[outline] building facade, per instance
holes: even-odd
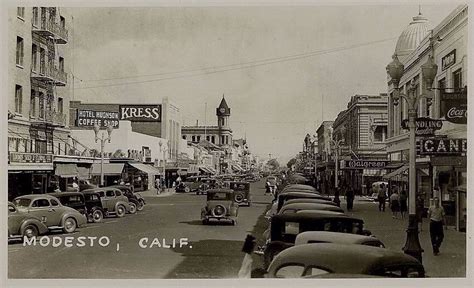
[[[466,166],[467,126],[467,93],[468,5],[461,5],[449,14],[444,20],[431,30],[419,26],[426,26],[427,22],[412,23],[400,36],[397,46],[395,50],[395,55],[404,54],[398,59],[405,65],[405,70],[399,84],[402,93],[408,93],[410,85],[414,84],[414,93],[433,96],[433,100],[421,99],[417,106],[418,117],[425,117],[442,121],[442,128],[429,135],[417,136],[418,147],[416,163],[417,167],[417,193],[425,199],[425,206],[430,206],[430,200],[435,196],[440,197],[448,215],[448,224],[454,225],[461,230],[465,229],[466,223],[466,181],[467,177]],[[399,101],[398,105],[394,105],[393,93],[394,89],[393,83],[388,78],[388,91],[390,96],[388,113],[389,119],[387,145],[388,158],[392,161],[408,162],[408,130],[403,129],[402,122],[408,118],[408,107],[403,100]],[[432,85],[434,89],[428,91],[424,82],[421,67],[427,60],[431,55],[438,67],[437,74]],[[402,37],[407,29],[416,31],[411,38]],[[400,51],[399,46],[407,47],[406,51]],[[460,143],[459,149],[455,148],[456,143]],[[440,192],[433,192],[434,188],[438,188]],[[413,19],[423,17],[419,15]]]
[[[72,36],[68,33],[72,18],[67,9],[55,7],[20,7],[9,10],[8,59],[8,88],[8,145],[9,199],[23,194],[38,193],[45,193],[51,186],[54,167],[54,155],[66,155],[69,149],[68,138],[69,132],[68,123],[70,84],[72,82],[69,63],[71,62],[69,44]]]
[[[318,155],[316,161],[317,184],[321,187],[317,187],[324,193],[328,193],[330,187],[333,187],[334,183],[334,161],[332,157],[331,144],[332,135],[331,132],[334,121],[323,121],[320,125],[316,131],[317,139],[318,151]]]
[[[203,140],[207,141],[213,144],[220,146],[232,146],[233,140],[233,135],[232,130],[229,125],[229,118],[231,114],[231,110],[228,106],[224,97],[223,97],[217,109],[216,107],[217,125],[205,126],[201,126],[197,125],[193,126],[183,126],[181,130],[182,138],[186,140],[191,143],[195,143],[196,144]]]

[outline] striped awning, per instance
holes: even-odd
[[[78,169],[76,164],[70,164],[58,163],[56,164],[55,165],[55,175],[58,176],[65,178],[79,177],[78,176],[79,174]]]
[[[104,175],[121,175],[125,164],[121,163],[104,163],[103,166],[103,171]],[[99,163],[95,163],[93,164],[92,165],[92,170],[91,174],[94,175],[100,175],[101,173],[101,164]]]

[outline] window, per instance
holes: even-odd
[[[30,101],[30,117],[35,117],[36,115],[36,92],[35,90],[31,90]]]
[[[192,136],[192,142],[193,142],[197,141],[195,140],[195,136]]]
[[[59,206],[59,203],[54,199],[50,199],[51,205],[54,206]]]
[[[33,26],[37,26],[38,24],[38,7],[33,7],[32,12],[33,16],[32,21]]]
[[[40,74],[45,74],[46,72],[46,52],[44,48],[40,48]]]
[[[106,191],[106,196],[110,197],[114,197],[115,195],[114,191],[113,190],[110,190]]]
[[[197,136],[197,142],[200,142],[201,136],[199,136],[201,135]]]
[[[210,136],[208,134],[206,137],[207,142],[208,141],[210,141]]]
[[[214,145],[215,143],[215,136],[212,136],[211,139],[211,141]]]
[[[374,142],[384,142],[385,140],[386,130],[386,126],[377,126],[374,132]]]
[[[39,92],[38,102],[39,112],[39,118],[42,119],[45,117],[45,108],[44,104],[45,100],[44,94],[43,92]]]
[[[22,86],[18,85],[16,85],[15,88],[15,112],[20,113],[22,113]]]
[[[23,66],[24,47],[24,42],[22,37],[17,36],[16,53],[16,64],[20,66]]]
[[[65,18],[62,16],[60,16],[60,24],[61,28],[65,28]]]
[[[59,97],[58,100],[58,111],[61,115],[62,114],[64,110],[63,111],[64,107],[64,103],[63,98]]]
[[[187,136],[186,135],[182,135],[182,139],[185,140],[187,139]]]
[[[63,57],[59,57],[59,68],[61,72],[64,72],[64,59]]]
[[[116,190],[115,191],[115,196],[121,196],[122,195],[121,192],[122,191]]]
[[[34,44],[32,46],[32,64],[31,64],[33,72],[34,71],[36,71],[37,67],[37,55],[38,51],[37,46],[38,45]]]
[[[296,265],[292,264],[294,265],[288,265],[280,267],[275,274],[276,278],[297,278],[301,277],[304,271],[304,266],[302,265]]]
[[[438,81],[438,88],[440,91],[444,91],[446,87],[446,79],[444,78]]]
[[[105,196],[105,192],[103,191],[99,191],[96,193],[98,193],[100,197],[104,197]]]
[[[25,7],[17,7],[17,16],[23,19],[24,17],[25,11]]]
[[[462,71],[463,70],[459,69],[454,72],[453,73],[453,88],[457,89],[462,88]]]
[[[32,207],[49,207],[50,205],[48,200],[46,199],[38,199],[33,202]]]

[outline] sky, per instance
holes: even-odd
[[[418,11],[419,5],[393,5],[387,6],[361,5],[340,6],[219,7],[70,8],[74,18],[72,33],[74,88],[74,99],[86,102],[135,103],[159,103],[166,96],[180,107],[184,125],[194,125],[198,119],[200,124],[217,125],[215,110],[224,94],[231,111],[229,123],[234,132],[234,139],[246,137],[251,151],[265,158],[270,154],[284,164],[301,150],[304,137],[308,133],[312,135],[323,120],[334,120],[338,113],[345,109],[350,97],[357,94],[376,95],[387,91],[385,66],[390,62],[398,37]],[[422,5],[421,10],[434,27],[455,8],[456,4]]]

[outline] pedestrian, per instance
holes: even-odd
[[[400,207],[401,218],[404,219],[408,209],[407,204],[407,194],[406,190],[403,189],[399,197]]]
[[[392,218],[397,219],[398,213],[400,210],[399,196],[397,191],[395,189],[390,197],[390,207],[393,213]]]
[[[270,183],[268,180],[266,183],[265,189],[266,188],[265,194],[267,194],[271,192],[270,189]]]
[[[419,231],[422,231],[423,223],[422,224],[423,217],[424,205],[424,201],[420,194],[419,196],[418,194],[416,201],[416,213],[417,223],[419,223]]]
[[[336,203],[339,208],[340,206],[340,201],[341,203],[339,196],[340,192],[339,194],[339,188],[335,188],[334,190],[333,188],[334,194],[334,198],[333,202]]]
[[[379,186],[377,197],[379,202],[379,211],[385,212],[386,202],[386,197],[387,199],[386,191],[386,187],[384,183],[381,183]]]
[[[72,187],[77,191],[75,192],[79,192],[79,186],[77,182],[78,182],[77,178],[74,178],[72,183]]]
[[[351,187],[347,187],[346,185],[346,190],[345,194],[346,198],[347,208],[348,211],[352,211],[353,208],[354,196],[355,198],[354,191]]]
[[[159,178],[156,178],[155,181],[155,187],[157,190],[157,191],[158,196],[161,192],[161,182]]]
[[[435,196],[433,206],[430,207],[428,211],[428,216],[430,219],[430,235],[433,251],[433,253],[436,257],[439,253],[439,249],[444,238],[443,224],[445,219],[445,213],[444,209],[440,204],[439,198]]]

